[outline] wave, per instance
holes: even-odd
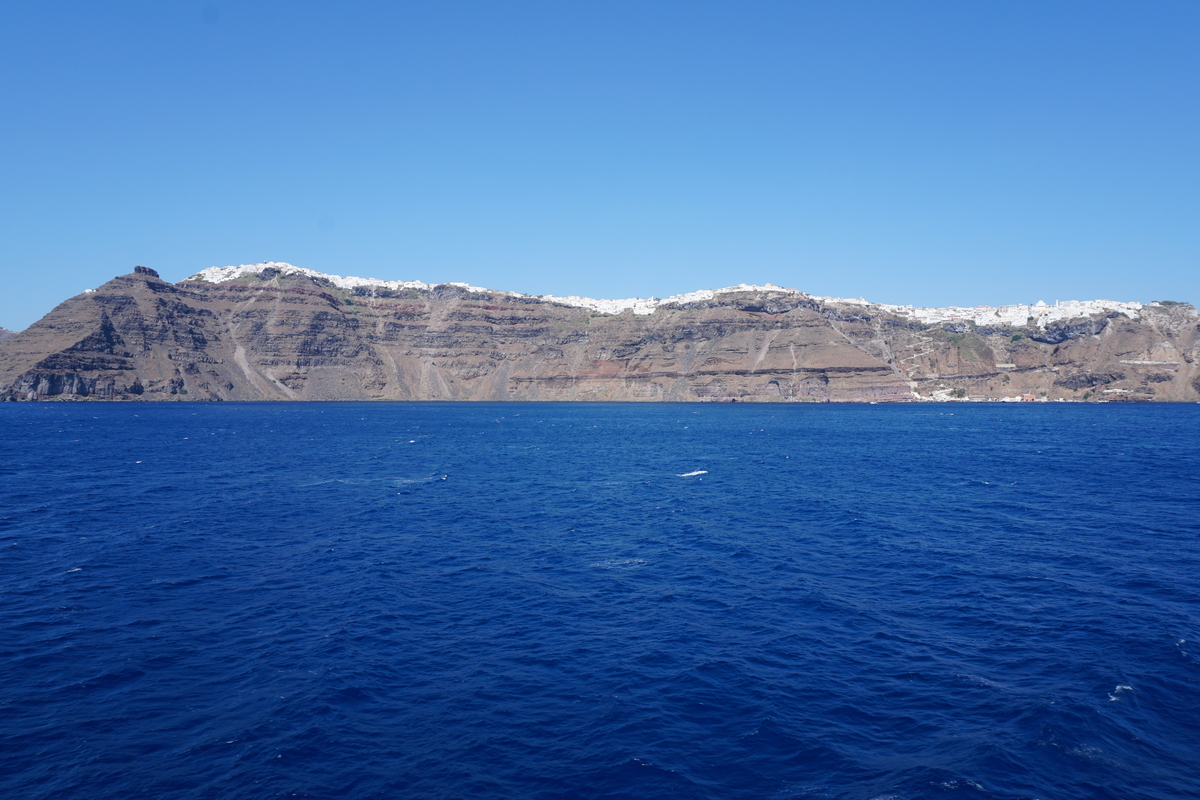
[[[381,484],[399,487],[447,480],[449,475],[438,473],[431,475],[413,478],[391,476],[374,478],[334,478],[299,484],[299,488],[309,488],[333,484],[341,484],[348,487],[363,486],[369,486],[373,484]]]

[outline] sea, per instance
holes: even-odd
[[[229,798],[730,798],[1154,800],[1200,797],[1200,404],[1032,404],[0,403],[0,797],[28,799]]]

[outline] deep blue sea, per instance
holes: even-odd
[[[0,798],[845,798],[849,800],[1200,798],[1200,405],[815,405],[307,403],[287,404],[7,404],[0,418]]]

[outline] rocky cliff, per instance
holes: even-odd
[[[578,298],[533,297],[463,286],[342,279],[284,265],[266,264],[202,272],[175,285],[145,267],[64,302],[36,324],[0,344],[0,395],[6,399],[377,400],[893,401],[1017,397],[1082,400],[1193,401],[1200,399],[1200,318],[1190,304],[1149,304],[1134,312],[1109,310],[1070,319],[1034,320],[1023,326],[981,325],[967,319],[928,324],[887,306],[819,298],[777,287],[740,287],[652,301],[582,301]]]
[[[15,335],[15,332],[2,327],[0,327],[0,342]]]

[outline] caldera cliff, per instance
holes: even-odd
[[[1200,398],[1200,320],[1194,307],[1183,303],[1089,303],[1062,306],[938,311],[815,297],[781,287],[737,287],[651,301],[608,301],[528,296],[461,285],[347,279],[274,263],[208,270],[174,285],[144,267],[63,302],[36,324],[0,343],[0,396],[5,399],[276,400],[907,401],[923,399],[1046,399],[1130,401],[1195,401]]]

